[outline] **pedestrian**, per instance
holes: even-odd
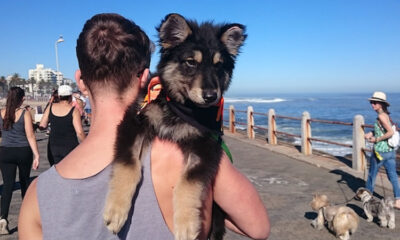
[[[50,98],[45,107],[43,112],[45,112],[49,106],[53,103],[58,103],[59,101],[58,91],[57,89],[53,89],[53,91]],[[46,135],[49,136],[50,134],[51,127],[50,124],[48,124],[46,132]],[[40,129],[40,126],[36,127]]]
[[[90,125],[91,115],[91,106],[89,98],[89,96],[84,96],[84,103],[85,101],[84,109],[85,113],[84,114],[84,121],[86,125]]]
[[[137,98],[140,87],[144,87],[148,76],[151,51],[149,39],[139,26],[117,14],[98,14],[87,21],[77,41],[77,53],[80,70],[76,71],[76,81],[82,93],[89,96],[93,115],[91,129],[85,141],[76,148],[61,162],[43,173],[32,183],[21,209],[19,225],[19,236],[20,240],[40,238],[51,239],[175,239],[172,234],[173,210],[172,201],[173,189],[180,176],[180,171],[183,167],[183,156],[176,144],[159,140],[153,143],[150,155],[145,156],[142,181],[133,200],[134,211],[132,211],[123,230],[117,235],[112,234],[103,223],[102,213],[108,189],[118,125],[121,121],[128,106]],[[217,202],[227,214],[227,226],[231,229],[253,238],[267,238],[269,231],[269,224],[267,212],[255,189],[247,179],[232,166],[228,158],[224,155],[212,190],[199,214],[204,217],[204,233],[208,233],[211,225],[211,206],[213,201]],[[150,161],[152,168],[150,172]]]
[[[59,98],[58,91],[56,88],[52,93],[51,96],[44,109],[45,112],[47,108],[53,103],[57,103],[59,102]]]
[[[377,174],[380,167],[384,165],[388,177],[392,185],[395,199],[394,207],[400,210],[400,189],[397,172],[396,171],[396,152],[394,148],[388,145],[388,140],[394,133],[391,126],[394,124],[390,116],[390,112],[388,111],[389,103],[384,92],[377,91],[373,93],[372,97],[368,99],[373,109],[377,114],[377,118],[374,124],[374,130],[364,135],[368,142],[374,143],[373,150],[370,157],[370,167],[366,187],[369,190],[373,193]]]
[[[30,174],[31,168],[35,170],[39,165],[39,154],[35,136],[33,130],[31,113],[24,108],[21,108],[25,98],[25,93],[20,87],[12,87],[8,93],[5,109],[1,109],[0,113],[0,129],[2,133],[2,140],[0,144],[0,167],[3,180],[3,184],[1,196],[0,229],[0,234],[8,234],[8,217],[10,205],[18,168],[22,199],[24,197],[29,185]]]
[[[81,120],[83,118],[84,114],[84,109],[85,103],[84,99],[79,92],[75,92],[77,93],[73,93],[72,100],[72,101],[71,105],[76,108],[77,108],[81,116]]]
[[[58,89],[58,93],[59,103],[51,103],[44,113],[39,126],[43,129],[47,128],[49,122],[51,126],[51,130],[49,135],[47,157],[48,155],[48,160],[51,166],[58,163],[80,143],[85,139],[85,134],[83,130],[80,113],[75,107],[71,106],[72,96],[72,88],[68,85],[61,85]]]

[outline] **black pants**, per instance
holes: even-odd
[[[3,181],[3,185],[1,195],[1,212],[0,214],[2,218],[7,219],[8,217],[9,209],[12,197],[13,190],[16,178],[17,167],[18,167],[22,198],[24,197],[29,184],[30,171],[32,166],[33,160],[33,155],[32,151],[30,147],[0,147],[0,167],[2,175]]]

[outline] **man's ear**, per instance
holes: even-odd
[[[89,94],[88,90],[84,82],[81,78],[81,72],[78,68],[78,70],[76,70],[75,75],[75,79],[78,87],[81,92],[86,96],[90,95]]]
[[[140,83],[139,81],[140,87],[141,89],[146,87],[147,83],[148,83],[149,75],[150,73],[148,68],[146,68],[141,75],[141,77],[139,79]]]

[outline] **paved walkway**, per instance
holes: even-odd
[[[280,145],[276,146],[270,146],[261,141],[247,139],[240,135],[233,135],[226,133],[225,139],[233,155],[234,165],[244,173],[252,182],[259,192],[268,210],[272,227],[269,240],[291,240],[304,239],[308,240],[319,239],[323,240],[336,239],[326,228],[320,231],[311,228],[310,221],[318,215],[310,209],[309,203],[313,194],[318,192],[327,194],[333,203],[342,203],[352,197],[357,188],[364,185],[363,174],[353,171],[344,163],[332,158],[321,156],[304,156],[294,147]],[[359,229],[351,239],[358,240],[370,239],[379,240],[399,239],[400,233],[400,223],[399,219],[400,211],[396,211],[398,227],[394,230],[382,229],[375,223],[366,222],[360,202],[354,201],[347,204],[361,216]],[[17,185],[13,197],[9,218],[12,235],[6,236],[0,236],[1,240],[17,239],[17,218],[21,202],[20,191]],[[39,170],[32,172],[32,176],[36,176],[49,167],[46,156],[47,137],[42,133],[37,133],[39,149],[42,157]],[[225,238],[235,240],[248,239],[229,232]],[[392,196],[391,185],[384,180],[383,184],[389,189],[384,190],[386,194]],[[383,195],[383,188],[376,188],[377,193]],[[382,185],[378,176],[377,184]],[[386,180],[386,175],[382,178]]]
[[[259,192],[268,210],[271,224],[271,234],[269,240],[296,240],[300,239],[315,240],[322,240],[337,239],[326,229],[319,231],[311,227],[310,223],[317,215],[311,208],[309,204],[313,193],[324,193],[328,195],[333,203],[342,203],[354,196],[356,189],[364,185],[363,173],[355,172],[345,164],[333,158],[320,156],[303,156],[296,148],[285,146],[271,146],[262,141],[250,140],[240,135],[235,135],[233,139],[231,134],[226,133],[226,141],[232,152],[235,166],[241,170],[253,183]],[[354,240],[364,240],[368,239],[379,240],[400,239],[400,211],[396,211],[397,219],[397,228],[393,230],[380,228],[376,223],[368,223],[363,213],[361,202],[353,200],[347,205],[356,211],[360,217],[360,225],[358,231],[350,238]],[[229,233],[226,239],[248,239]],[[383,189],[377,186],[376,193],[383,195]],[[386,188],[385,193],[393,197],[392,191]],[[391,189],[391,185],[385,181],[386,187]],[[379,177],[376,184],[381,184]],[[386,180],[386,175],[382,178]]]

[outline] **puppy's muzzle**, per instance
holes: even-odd
[[[206,104],[208,104],[216,102],[218,97],[217,91],[213,90],[205,90],[202,95],[204,96],[202,96]]]

